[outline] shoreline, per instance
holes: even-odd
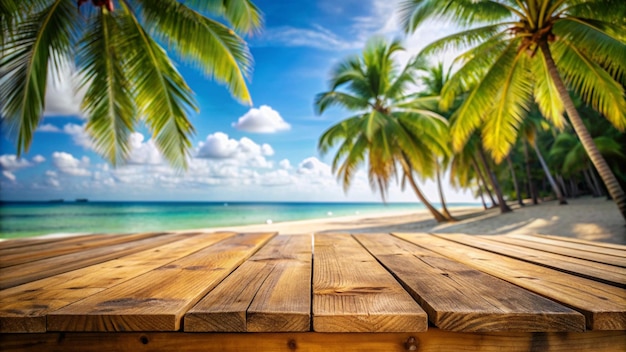
[[[426,209],[406,210],[388,213],[341,216],[262,224],[212,227],[167,231],[180,233],[228,231],[241,232],[277,232],[284,235],[338,232],[343,233],[429,232],[436,233],[460,233],[480,235],[525,234],[538,234],[558,236],[626,245],[626,225],[614,202],[601,198],[582,197],[575,199],[568,199],[569,205],[559,205],[557,201],[547,201],[521,207],[516,204],[510,204],[515,211],[501,215],[497,207],[484,210],[482,206],[463,206],[449,209],[459,221],[448,223],[437,223]],[[37,239],[81,235],[85,233],[74,234],[52,234],[28,238]]]

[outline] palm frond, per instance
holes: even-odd
[[[614,80],[611,75],[596,63],[586,53],[579,50],[575,45],[564,40],[552,44],[551,49],[554,55],[555,61],[566,83],[571,86],[582,99],[589,105],[602,114],[618,129],[623,132],[626,127],[626,100],[624,96],[624,87]]]
[[[466,50],[475,46],[487,42],[485,41],[506,40],[511,36],[508,30],[508,27],[515,24],[514,22],[507,22],[475,28],[449,35],[432,42],[422,49],[419,55],[427,56],[440,54],[450,50]]]
[[[600,26],[607,27],[614,27],[606,23],[591,22],[584,19],[569,17],[556,22],[554,26],[554,32],[562,37],[581,51],[587,53],[601,66],[605,69],[618,81],[626,85],[626,44],[621,40],[604,31]]]
[[[201,11],[205,10],[219,16],[223,16],[233,25],[236,30],[245,32],[246,33],[256,33],[263,24],[263,17],[260,9],[250,0],[214,0],[210,1],[202,0],[188,0],[187,3]]]
[[[514,14],[522,15],[518,10],[511,6],[496,1],[486,0],[481,1],[463,0],[411,0],[400,3],[400,19],[403,27],[406,32],[412,32],[427,19],[435,19],[448,20],[461,26],[468,26],[479,23],[499,21],[509,18]]]
[[[564,111],[564,106],[559,93],[551,77],[545,60],[542,52],[538,51],[535,58],[532,61],[531,69],[534,77],[534,93],[535,101],[537,104],[542,115],[548,119],[554,126],[560,129],[563,129],[565,124],[565,119],[563,115]]]
[[[179,168],[186,168],[191,142],[190,138],[194,130],[187,116],[188,111],[196,108],[191,91],[182,77],[175,68],[165,52],[147,33],[125,3],[121,3],[125,11],[120,17],[121,36],[125,37],[128,63],[127,73],[128,81],[133,83],[132,88],[135,104],[139,108],[139,112],[152,132],[155,143],[165,158],[173,166]]]
[[[327,109],[332,106],[339,106],[345,108],[349,110],[360,110],[368,108],[368,100],[363,98],[346,93],[335,91],[331,91],[329,92],[320,93],[316,96],[314,105],[317,114],[321,114]]]
[[[509,77],[511,69],[518,56],[517,47],[517,42],[512,41],[482,79],[468,95],[464,102],[454,113],[451,118],[452,123],[451,130],[451,134],[453,150],[457,151],[461,150],[464,145],[474,131],[482,124],[484,116],[493,109],[493,97],[498,96],[503,85]],[[452,82],[454,78],[449,81]]]
[[[75,29],[79,19],[72,3],[62,0],[56,0],[40,11],[33,13],[21,22],[14,35],[9,38],[5,38],[4,49],[6,54],[0,60],[0,95],[4,101],[1,113],[9,128],[10,135],[16,138],[16,152],[18,156],[29,149],[34,132],[39,123],[43,113],[45,103],[44,99],[49,65],[60,67],[70,55],[72,44],[75,40]]]
[[[103,10],[97,16],[86,31],[85,35],[79,46],[79,60],[83,63],[82,74],[83,79],[81,85],[88,86],[83,102],[83,108],[89,118],[86,129],[94,140],[95,149],[115,166],[122,161],[126,160],[129,153],[128,141],[130,133],[134,128],[137,115],[129,86],[125,80],[123,63],[125,62],[123,40],[118,37],[121,31],[113,13]]]
[[[158,1],[140,0],[147,27],[166,43],[177,51],[183,59],[188,59],[208,76],[226,84],[230,91],[236,98],[245,103],[251,104],[251,98],[245,80],[251,71],[252,57],[246,44],[236,33],[218,22],[205,17],[175,0],[164,0]]]
[[[523,52],[517,52],[511,64],[507,69],[507,74],[505,79],[501,81],[502,86],[495,97],[493,109],[486,118],[482,130],[482,138],[485,149],[490,153],[496,163],[500,163],[509,153],[511,148],[517,140],[518,136],[518,130],[530,108],[530,103],[532,95],[532,87],[528,75],[528,56]]]

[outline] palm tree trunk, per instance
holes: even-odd
[[[582,144],[593,164],[598,172],[611,196],[616,203],[623,218],[626,220],[626,195],[605,160],[600,153],[591,136],[578,113],[558,72],[550,51],[547,41],[541,41],[539,45],[545,59],[549,73],[555,85],[564,104],[565,109],[572,125]]]
[[[597,178],[596,175],[594,168],[590,165],[588,169],[592,182],[595,186],[598,192],[599,197],[600,196],[604,196],[605,195],[604,190]]]
[[[482,147],[478,147],[478,152],[480,159],[489,177],[495,192],[498,199],[498,204],[500,208],[501,213],[511,212],[512,210],[506,203],[504,199],[503,195],[496,177],[493,171],[489,167],[484,153]]]
[[[507,158],[508,166],[509,166],[512,177],[512,179],[518,202],[519,206],[525,206],[524,202],[523,202],[520,190],[516,176],[516,175],[513,163],[511,159],[510,154]]]
[[[479,195],[481,199],[482,204],[485,210],[489,209],[488,208],[485,201],[483,193],[484,193],[483,190],[482,186],[479,185]]]
[[[591,180],[587,171],[588,170],[582,170],[582,173],[584,177],[585,182],[590,191],[591,194],[594,198],[598,196],[597,190],[595,186],[591,181]]]
[[[487,193],[492,203],[492,207],[494,207],[498,204],[493,197],[492,193],[489,189],[488,184],[474,156],[472,156],[472,162],[474,168],[475,168],[477,175],[478,173],[479,178],[482,182]]]
[[[569,193],[566,186],[565,182],[561,174],[557,174],[556,179],[557,177],[557,181],[563,192],[565,197],[569,197]]]
[[[415,181],[412,174],[412,169],[408,163],[405,159],[401,159],[400,162],[402,166],[404,173],[410,184],[417,196],[424,205],[431,213],[437,222],[444,222],[448,220],[436,209],[432,206],[422,193]]]
[[[531,197],[533,205],[537,205],[538,201],[537,192],[535,184],[533,183],[531,169],[530,161],[527,143],[525,139],[522,140],[523,143],[526,170],[526,174],[528,183],[528,188],[529,196]]]
[[[443,212],[443,214],[449,222],[450,221],[456,221],[456,220],[449,212],[447,208],[441,184],[440,170],[439,161],[437,160],[435,161],[436,165],[436,173],[438,189],[439,194]]]
[[[536,143],[534,143],[533,146],[545,174],[552,188],[555,193],[558,200],[559,200],[559,204],[563,205],[567,204],[567,202],[551,174],[550,170],[549,170],[545,161]]]

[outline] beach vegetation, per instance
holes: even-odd
[[[626,82],[626,2],[619,0],[410,0],[401,2],[400,11],[405,30],[412,33],[428,20],[446,20],[462,28],[461,32],[436,40],[422,51],[423,57],[453,48],[464,52],[455,59],[459,67],[442,88],[442,108],[451,106],[459,94],[466,94],[463,103],[452,113],[450,130],[453,148],[456,152],[464,147],[474,131],[480,130],[482,145],[498,164],[509,154],[517,139],[522,125],[528,116],[533,99],[543,117],[561,131],[570,124],[625,220],[626,218],[626,194],[593,140],[570,96],[570,91],[581,98],[583,102],[597,111],[622,133],[626,127],[626,99],[624,89]]]
[[[63,66],[76,67],[80,81],[80,89],[85,91],[82,110],[87,120],[86,129],[97,151],[114,165],[124,162],[130,153],[129,136],[142,124],[151,131],[156,146],[168,162],[178,168],[186,168],[194,129],[188,116],[198,108],[192,91],[176,68],[174,58],[188,62],[209,78],[225,84],[233,97],[246,104],[252,104],[246,84],[251,69],[252,59],[248,46],[239,33],[250,33],[261,27],[262,17],[258,8],[249,0],[203,1],[149,0],[78,0],[2,0],[0,8],[1,59],[0,94],[2,98],[2,122],[15,142],[18,156],[28,151],[35,131],[43,118],[47,81],[57,79]]]
[[[337,64],[329,82],[330,89],[317,95],[315,101],[316,113],[322,114],[331,107],[335,106],[356,113],[331,126],[319,139],[318,148],[323,155],[333,150],[335,155],[332,161],[332,170],[343,184],[345,191],[349,188],[359,168],[365,166],[370,185],[374,190],[378,190],[384,201],[391,179],[403,178],[403,184],[408,183],[420,200],[438,221],[450,220],[427,201],[414,177],[430,178],[435,175],[439,158],[449,153],[448,142],[448,124],[445,118],[430,108],[433,104],[433,98],[421,98],[406,93],[416,80],[416,70],[423,64],[414,60],[400,68],[392,55],[404,49],[398,40],[390,41],[373,37],[366,45],[361,54],[349,57]]]

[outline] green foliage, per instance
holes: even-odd
[[[141,122],[150,128],[156,145],[171,165],[181,168],[186,167],[193,129],[188,118],[190,112],[197,109],[192,92],[170,58],[167,50],[159,45],[155,38],[160,40],[181,59],[191,62],[207,76],[225,84],[234,97],[245,103],[251,103],[245,80],[250,73],[252,58],[245,41],[233,31],[254,32],[263,23],[259,9],[248,0],[201,1],[149,0],[116,1],[113,12],[88,2],[78,8],[75,0],[39,0],[27,1],[3,0],[0,6],[0,30],[3,56],[0,60],[0,94],[5,101],[1,112],[3,120],[9,128],[9,134],[15,138],[18,156],[29,149],[34,133],[42,118],[47,77],[49,72],[57,72],[61,66],[69,63],[79,69],[82,84],[87,90],[81,106],[88,119],[87,130],[93,139],[97,150],[114,165],[123,162],[129,155],[128,137]],[[233,26],[233,30],[209,16],[221,16]]]
[[[333,105],[358,113],[331,126],[321,137],[318,144],[320,152],[324,154],[336,148],[332,164],[333,170],[344,185],[344,189],[348,189],[359,167],[367,163],[367,172],[371,188],[379,190],[384,200],[390,180],[400,175],[396,165],[401,162],[408,162],[412,168],[425,178],[434,175],[437,157],[450,153],[447,146],[447,121],[436,112],[425,108],[434,106],[432,99],[406,95],[406,89],[415,82],[416,69],[422,64],[413,62],[400,69],[391,57],[394,53],[403,49],[398,41],[386,42],[379,38],[375,38],[368,43],[361,56],[350,57],[339,63],[334,70],[329,85],[332,90],[318,94],[315,103],[317,112],[321,114]]]

